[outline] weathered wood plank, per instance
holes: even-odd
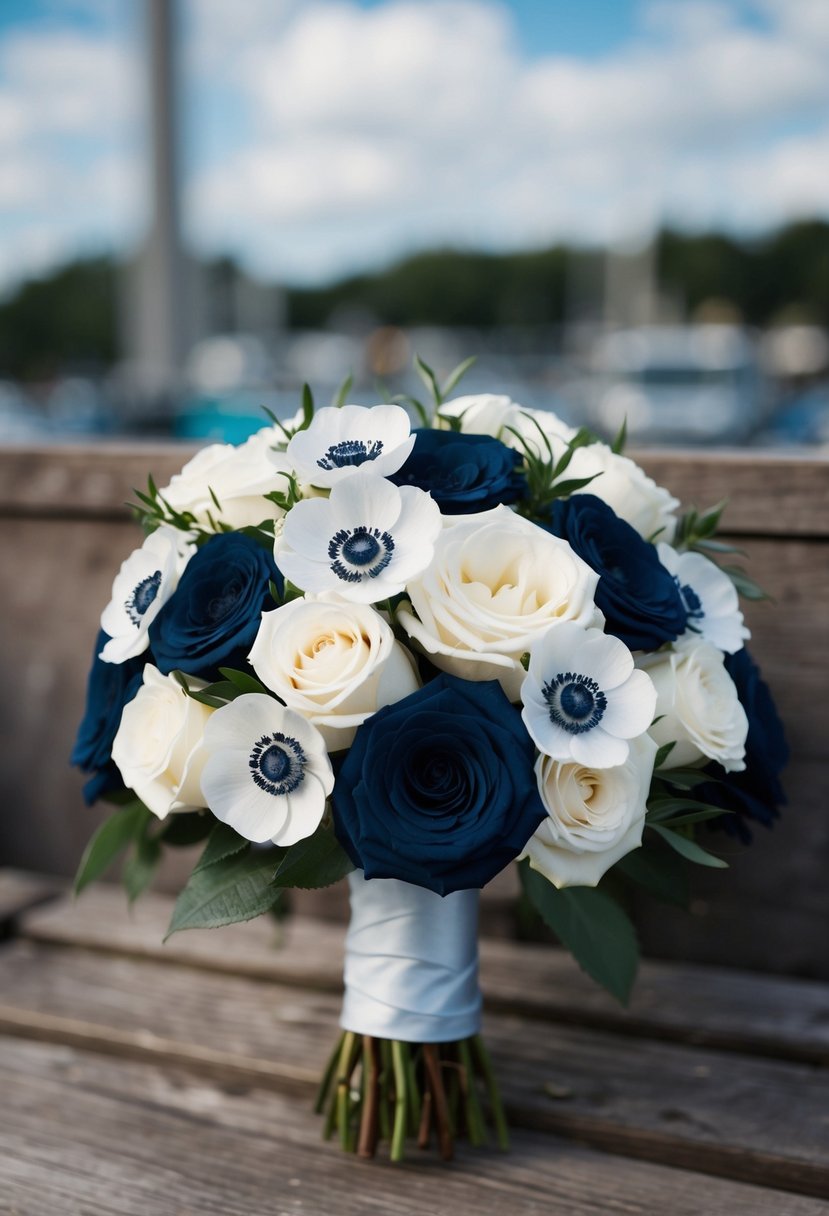
[[[170,1070],[113,1061],[70,1049],[0,1040],[0,1075],[4,1100],[0,1107],[0,1201],[11,1216],[159,1216],[283,1216],[298,1211],[313,1216],[395,1213],[399,1216],[446,1212],[535,1216],[554,1210],[562,1216],[591,1216],[598,1211],[641,1216],[663,1216],[667,1203],[674,1216],[818,1216],[824,1206],[816,1200],[621,1159],[528,1133],[517,1134],[509,1157],[462,1148],[450,1169],[425,1156],[392,1168],[380,1159],[367,1165],[319,1142],[319,1125],[300,1105],[269,1092],[223,1087]]]
[[[705,508],[724,500],[728,503],[723,519],[724,528],[733,535],[806,536],[829,537],[829,462],[803,454],[766,453],[754,450],[708,450],[704,451],[632,450],[629,454],[660,484],[666,486],[686,506]]]
[[[630,453],[656,481],[668,487],[685,504],[705,508],[725,498],[730,499],[726,520],[729,531],[739,535],[829,536],[829,463],[806,455],[723,450],[699,452],[653,449]],[[101,517],[125,516],[123,503],[131,498],[133,487],[144,487],[149,471],[162,486],[197,449],[192,444],[104,442],[86,447],[37,445],[0,452],[0,513],[60,516],[68,511]]]
[[[65,884],[59,879],[49,876],[11,869],[3,867],[0,871],[0,935],[7,931],[19,915],[31,908],[57,895],[65,888]]]
[[[500,1072],[505,1099],[514,1124],[571,1136],[617,1153],[829,1197],[829,1122],[826,1075],[806,1066],[753,1059],[567,1027],[552,1026],[491,1014],[485,1029]],[[0,1030],[43,1041],[58,1042],[157,1063],[180,1064],[199,1074],[293,1092],[310,1090],[335,1036],[340,1001],[334,995],[127,959],[19,943],[0,953]]]
[[[520,1012],[525,1016],[609,1029],[619,1033],[663,1038],[805,1061],[829,1061],[829,987],[817,983],[773,978],[691,965],[644,961],[629,1010],[624,1010],[580,971],[566,951],[484,939],[481,943],[482,984],[489,1009]],[[62,901],[28,913],[20,929],[29,940],[82,947],[337,992],[341,990],[344,926],[298,917],[287,920],[279,932],[265,919],[209,932],[183,932],[161,945],[173,901],[158,894],[147,895],[127,914],[124,896],[118,889],[99,884],[76,901]]]

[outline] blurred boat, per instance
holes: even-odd
[[[754,341],[747,330],[731,325],[651,326],[607,334],[596,341],[590,356],[591,376],[585,404],[588,423],[608,435],[616,433],[626,418],[629,439],[637,443],[727,444],[745,442],[762,423],[765,411],[765,388]]]

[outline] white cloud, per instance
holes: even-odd
[[[518,54],[508,7],[479,0],[392,0],[368,11],[343,1],[281,11],[271,27],[260,9],[256,43],[243,46],[234,64],[235,85],[245,96],[249,118],[243,146],[193,180],[188,195],[195,236],[203,247],[232,246],[261,270],[292,278],[324,276],[351,268],[361,258],[375,260],[437,241],[513,247],[566,238],[597,240],[624,238],[666,220],[758,227],[810,209],[829,212],[829,179],[820,170],[823,135],[813,129],[829,103],[829,79],[822,50],[829,4],[804,0],[803,7],[765,0],[769,29],[740,24],[738,5],[700,1],[650,4],[639,37],[597,60],[551,55],[529,59]]]
[[[563,239],[624,240],[664,221],[755,229],[807,213],[829,214],[826,116],[829,111],[829,3],[825,0],[658,0],[643,7],[636,36],[595,58],[552,53],[531,55],[519,46],[515,15],[502,0],[389,0],[365,9],[352,0],[187,0],[184,30],[191,142],[185,212],[190,237],[203,252],[236,251],[259,273],[294,279],[325,278],[437,243],[515,249]],[[57,15],[49,25],[8,39],[0,49],[0,213],[0,234],[45,224],[51,214],[69,249],[99,232],[121,245],[137,229],[142,193],[136,134],[139,91],[137,49],[116,26],[93,34],[56,27]],[[84,6],[112,16],[112,0],[54,0],[55,13]],[[0,255],[0,269],[14,265],[14,250]],[[749,4],[764,20],[745,21]]]

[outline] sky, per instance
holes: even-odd
[[[661,224],[755,235],[795,218],[829,213],[829,0],[348,0],[179,0],[182,211],[186,243],[198,255],[234,254],[257,277],[313,284],[388,263],[418,249],[446,246],[495,250],[533,249],[561,241],[639,243]],[[0,291],[77,255],[106,251],[127,255],[139,245],[148,220],[145,66],[141,0],[4,0],[0,7]]]

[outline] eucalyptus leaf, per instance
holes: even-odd
[[[453,369],[449,374],[442,387],[442,395],[444,398],[456,388],[459,382],[476,361],[477,356],[471,356],[464,360]]]
[[[271,883],[276,850],[271,848],[253,849],[247,843],[244,849],[204,867],[196,867],[177,899],[165,941],[173,934],[185,929],[218,927],[252,919],[268,911],[279,897],[279,892]]]
[[[353,376],[350,372],[345,378],[333,396],[331,404],[335,408],[342,408],[346,403],[354,383]]]
[[[622,454],[627,440],[627,416],[625,416],[621,426],[611,445],[611,449],[614,454]]]
[[[329,886],[343,878],[355,868],[337,840],[332,829],[327,826],[320,826],[314,834],[288,848],[278,863],[273,878],[273,883],[279,887],[295,887],[303,889],[319,888]]]
[[[83,854],[74,882],[74,891],[76,896],[90,883],[99,877],[128,845],[142,834],[153,815],[143,803],[136,799],[117,811],[101,824],[90,840]]]
[[[432,369],[420,356],[416,354],[414,358],[414,365],[420,377],[432,395],[435,405],[440,406],[442,402],[442,396],[436,375]]]
[[[584,970],[623,1004],[628,1002],[638,963],[639,950],[634,926],[619,904],[602,891],[587,887],[570,887],[559,890],[525,861],[519,865],[523,886],[533,906]]]

